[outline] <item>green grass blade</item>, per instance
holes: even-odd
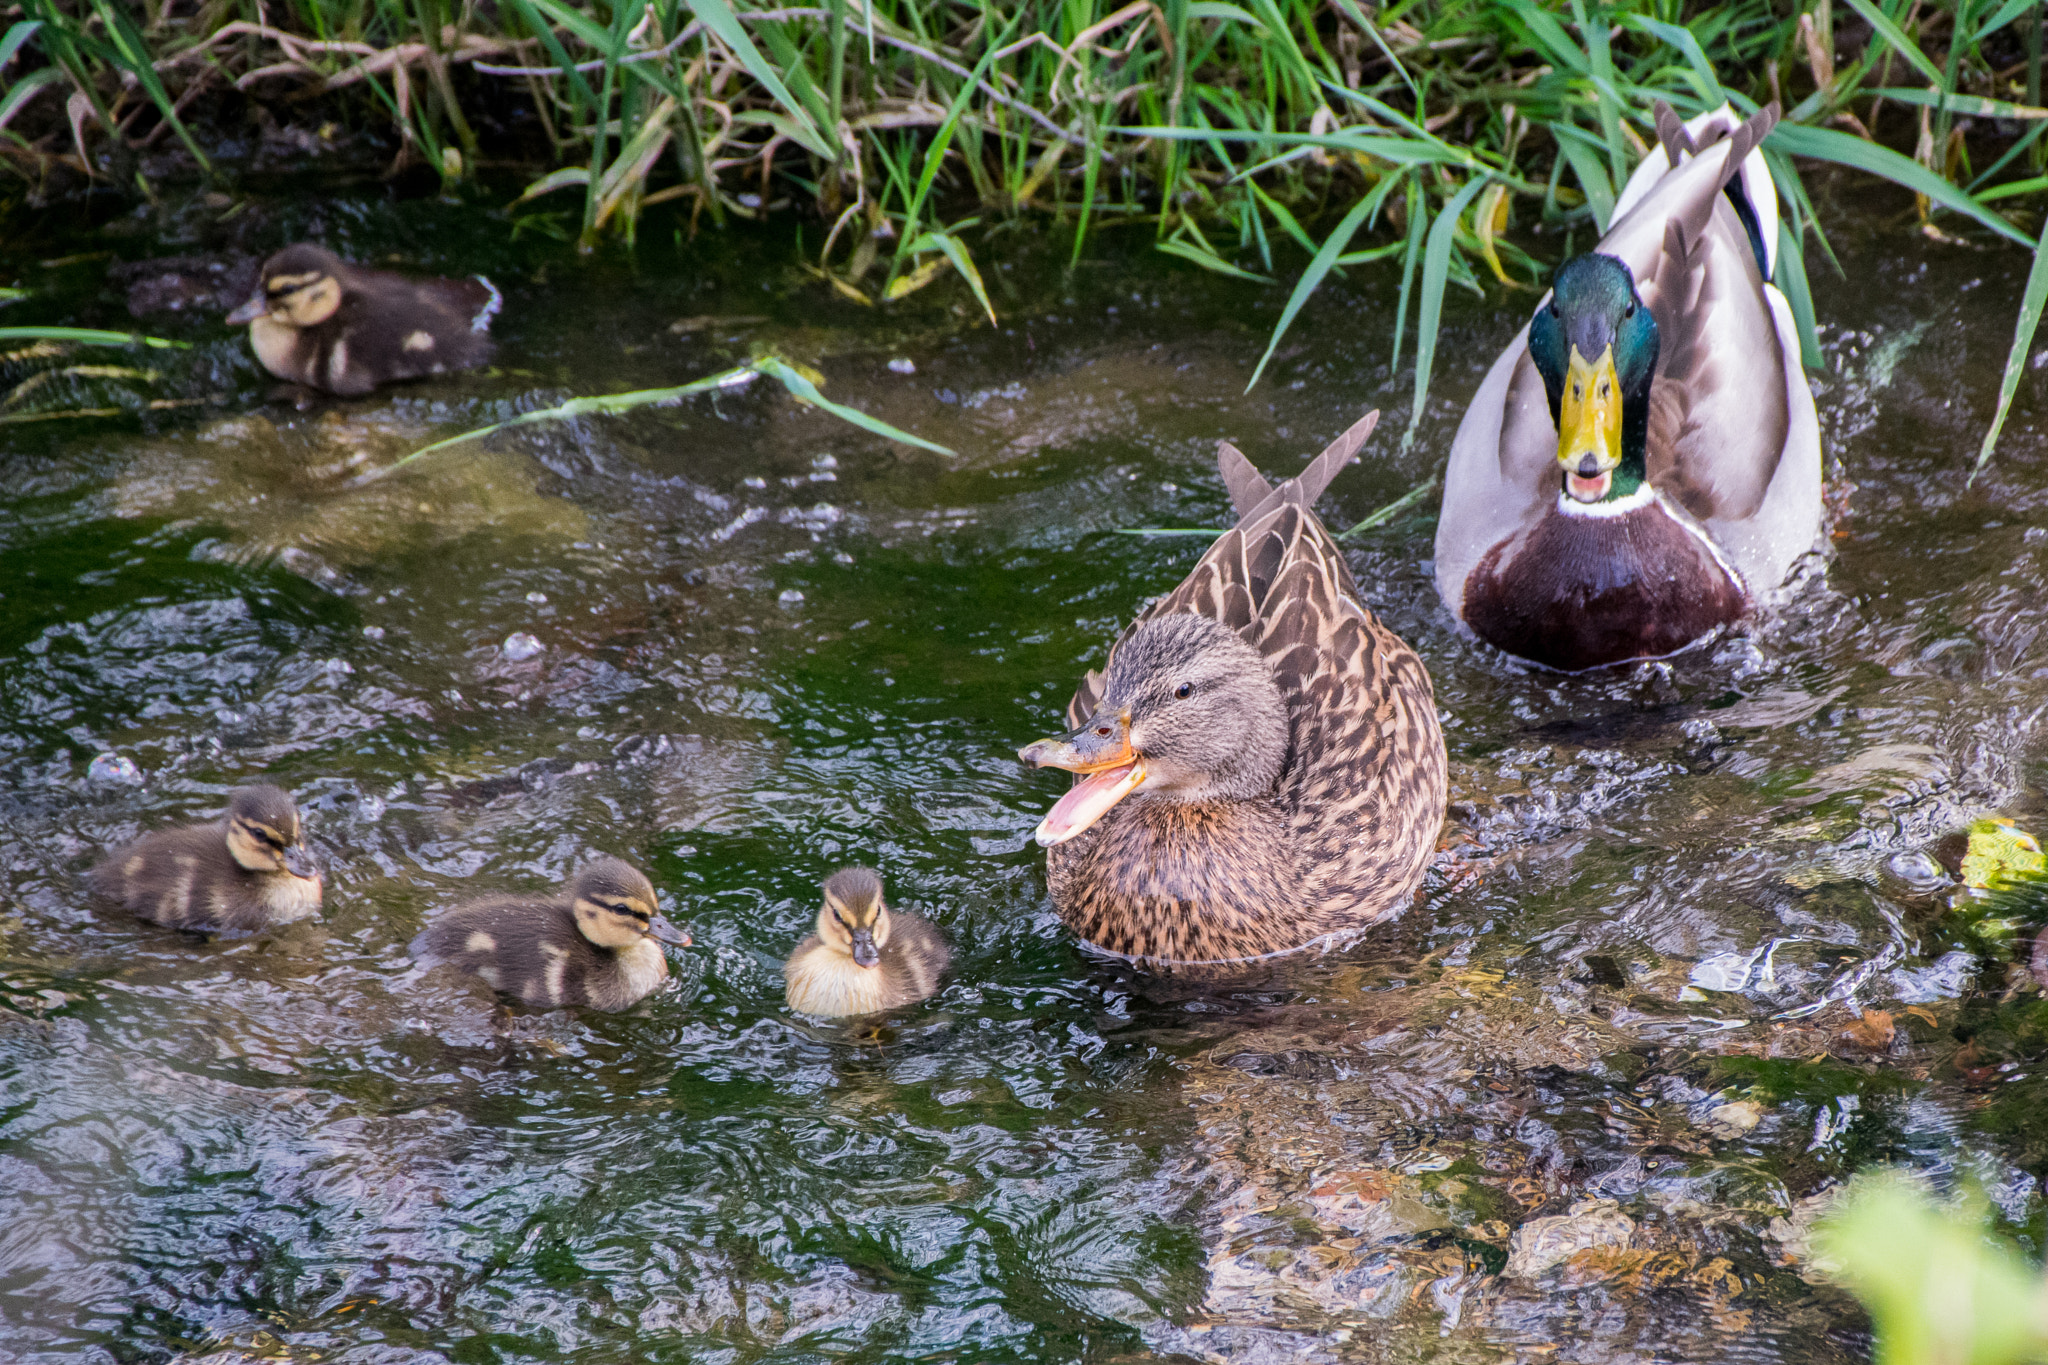
[[[1937,86],[1945,84],[1942,71],[1895,22],[1870,0],[1847,0],[1848,4],[1869,23],[1878,39],[1889,45]],[[1868,60],[1874,65],[1880,52],[1874,48],[1868,55]]]
[[[1185,259],[1211,272],[1230,277],[1265,284],[1273,283],[1271,278],[1238,267],[1225,261],[1218,255],[1185,241],[1174,239],[1155,244],[1155,249]]]
[[[1882,97],[1900,103],[1947,109],[1959,115],[2014,120],[2048,120],[2048,109],[1970,95],[1909,87],[1883,87],[1861,91],[1862,95]]]
[[[803,135],[800,140],[807,150],[827,161],[836,158],[832,141],[813,124],[808,110],[789,90],[752,41],[725,0],[688,0],[689,6],[698,19],[737,56],[750,75],[788,112]]]
[[[1268,345],[1246,387],[1247,392],[1256,384],[1293,320],[1333,266],[1373,207],[1370,199],[1356,203],[1321,246],[1292,293],[1275,328]]]
[[[2048,298],[2048,225],[2044,225],[2041,237],[2035,247],[2033,261],[2023,295],[2012,346],[2008,355],[1995,414],[1981,447],[1969,480],[1972,484],[1986,466],[1996,445],[2029,354],[2034,336]]]
[[[890,273],[891,283],[909,253],[909,240],[917,233],[921,212],[953,136],[967,107],[1002,47],[1010,38],[1017,22],[1021,22],[1025,12],[1020,10],[1017,21],[998,40],[990,44],[972,73],[955,94],[944,120],[928,148],[920,174],[906,211],[904,230]]]
[[[1765,141],[1792,155],[1830,161],[1886,178],[1947,208],[1970,217],[2019,244],[2032,247],[2032,240],[1979,202],[1921,164],[1887,148],[1836,130],[1780,123]]]
[[[93,0],[93,8],[101,16],[119,64],[134,77],[204,171],[211,176],[211,163],[177,112],[175,103],[163,85],[147,43],[124,4],[109,0]]]
[[[1603,234],[1607,230],[1617,196],[1600,155],[1600,145],[1581,130],[1563,122],[1549,125],[1560,150],[1571,167],[1592,212],[1597,230]]]
[[[190,349],[190,343],[154,337],[141,334],[72,327],[21,326],[17,327],[0,327],[0,343],[18,341],[45,341],[88,345],[127,346],[139,345],[159,349]]]
[[[389,466],[366,477],[362,482],[383,478],[425,456],[503,430],[548,420],[564,420],[581,416],[619,414],[644,407],[672,405],[689,396],[721,388],[736,387],[751,382],[758,370],[755,365],[743,365],[676,387],[576,398],[554,407],[527,412],[504,421],[460,433],[416,450]]]
[[[433,443],[364,478],[361,483],[381,479],[430,454],[501,431],[538,422],[601,415],[616,415],[647,407],[670,406],[692,396],[716,390],[744,386],[761,374],[777,379],[797,401],[818,408],[853,425],[900,442],[950,456],[954,451],[910,434],[849,407],[824,399],[813,381],[796,368],[775,357],[765,357],[692,382],[672,387],[575,398],[557,406],[524,413],[505,421],[466,431]]]
[[[1802,365],[1809,369],[1824,369],[1824,357],[1819,347],[1815,325],[1814,307],[1803,257],[1797,237],[1784,222],[1779,221],[1777,267],[1773,281],[1785,296],[1793,316],[1800,347]]]
[[[1429,386],[1454,235],[1464,210],[1492,178],[1483,176],[1471,179],[1446,205],[1432,224],[1424,257],[1417,327],[1417,351],[1413,406],[1410,422],[1403,438],[1402,448],[1406,450],[1419,426]]]
[[[797,401],[816,407],[851,424],[891,440],[947,456],[953,456],[957,453],[946,447],[911,434],[859,411],[824,398],[812,380],[782,360],[772,357],[755,360],[753,367],[761,373],[778,380]]]
[[[1397,305],[1397,314],[1389,368],[1398,371],[1415,274],[1430,222],[1425,196],[1418,185],[1412,181],[1408,185],[1407,205],[1408,221],[1404,244],[1403,267]]]
[[[911,248],[913,254],[935,248],[943,253],[967,284],[987,315],[993,327],[999,324],[981,276],[964,244],[953,233],[932,231],[924,234]]]
[[[4,37],[0,37],[0,69],[4,67],[35,32],[42,27],[42,20],[23,20],[15,23],[9,27]]]
[[[1429,479],[1411,489],[1400,497],[1376,510],[1333,538],[1339,542],[1351,539],[1385,524],[1422,500],[1437,487],[1440,476],[1433,474]]]
[[[1989,19],[1974,33],[1974,40],[1979,44],[1993,33],[2015,20],[2030,9],[2037,8],[2042,0],[2007,0],[2006,4]]]

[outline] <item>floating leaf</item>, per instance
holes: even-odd
[[[1967,886],[1979,889],[1993,889],[2023,877],[2038,876],[2048,869],[2048,860],[2035,837],[2019,829],[2012,820],[2003,818],[1977,820],[1970,828],[1967,852],[1962,864],[1962,877]]]

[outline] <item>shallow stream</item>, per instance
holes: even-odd
[[[1347,951],[1223,989],[1153,983],[1088,959],[1054,919],[1030,829],[1065,784],[1015,764],[1134,609],[1181,578],[1206,542],[1117,531],[1222,525],[1219,436],[1281,476],[1375,405],[1387,421],[1321,506],[1340,529],[1429,477],[1474,386],[1536,296],[1452,297],[1431,406],[1403,452],[1410,371],[1387,366],[1398,270],[1367,266],[1319,293],[1257,389],[1243,389],[1286,291],[1206,276],[1112,233],[1077,269],[1020,230],[981,246],[1002,325],[992,329],[950,282],[878,316],[824,290],[787,240],[733,231],[590,263],[479,208],[279,192],[226,219],[204,203],[101,226],[18,225],[10,252],[29,299],[0,320],[145,328],[199,345],[145,358],[156,379],[50,381],[73,405],[189,405],[0,427],[0,1358],[16,1361],[1128,1361],[1133,1359],[1852,1362],[1869,1350],[1862,1314],[1804,1264],[1804,1232],[1834,1182],[1880,1159],[1977,1185],[2038,1251],[2048,1159],[2048,1009],[1994,932],[1951,908],[1957,835],[1985,813],[2048,825],[2048,363],[2031,363],[1996,463],[1965,487],[2010,337],[2024,256],[1939,243],[1854,208],[1862,189],[1822,185],[1847,279],[1817,273],[1834,556],[1774,621],[1673,662],[1579,679],[1532,675],[1456,633],[1429,579],[1434,501],[1348,543],[1364,595],[1431,667],[1453,762],[1447,848],[1414,909]],[[241,258],[313,234],[357,258],[495,278],[507,297],[493,369],[303,411],[281,403],[209,302],[129,321],[121,262],[179,253]],[[504,1010],[487,991],[412,970],[404,946],[432,914],[472,892],[550,887],[597,850],[645,867],[696,945],[672,952],[675,985],[621,1016]],[[318,920],[214,942],[133,922],[81,888],[98,853],[151,827],[217,813],[232,785],[264,773],[295,791],[331,872]],[[879,1026],[825,1027],[785,1011],[778,965],[815,916],[821,876],[856,861],[953,938],[959,966],[940,996]],[[427,441],[574,395],[684,382],[760,348],[818,367],[832,396],[957,450],[953,459],[892,445],[795,405],[771,382],[629,416],[525,427],[364,480]],[[1866,1007],[1896,1019],[1888,1049],[1851,1030]]]

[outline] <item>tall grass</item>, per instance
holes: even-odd
[[[970,243],[992,215],[1035,215],[1061,225],[1077,258],[1092,233],[1112,224],[1150,226],[1160,250],[1226,275],[1271,279],[1307,255],[1273,343],[1327,276],[1377,258],[1399,259],[1403,282],[1393,359],[1413,362],[1418,413],[1429,384],[1442,299],[1449,286],[1535,288],[1542,272],[1509,234],[1516,221],[1603,229],[1626,171],[1650,143],[1654,98],[1690,113],[1728,101],[1743,113],[1776,98],[1786,115],[1764,148],[1790,217],[1784,273],[1813,360],[1808,251],[1829,255],[1796,161],[1831,161],[1905,186],[1929,234],[1988,233],[2034,249],[2048,190],[2048,109],[2041,105],[2041,0],[1618,0],[1393,0],[1376,8],[1354,0],[815,0],[613,0],[25,0],[27,16],[0,40],[0,154],[25,175],[101,174],[105,151],[178,138],[206,165],[186,115],[228,89],[276,103],[303,101],[393,130],[400,157],[463,180],[485,152],[472,110],[530,107],[544,165],[520,198],[521,226],[632,240],[652,207],[671,202],[697,223],[801,208],[821,218],[820,284],[875,305],[956,275],[992,318]],[[2014,354],[2032,342],[2024,317]]]

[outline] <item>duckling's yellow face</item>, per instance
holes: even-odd
[[[614,950],[631,947],[647,937],[680,946],[690,946],[691,938],[668,921],[662,913],[652,887],[643,874],[618,859],[603,859],[583,871],[571,884],[571,904],[579,932],[595,946]]]
[[[324,270],[314,269],[300,272],[274,274],[266,277],[256,295],[228,317],[229,325],[240,325],[265,320],[284,326],[301,329],[316,326],[334,315],[342,302],[342,288],[334,275]]]
[[[271,786],[246,788],[236,794],[228,813],[226,839],[229,851],[237,864],[251,872],[289,875],[318,883],[322,878],[319,863],[303,842],[303,830],[295,807],[284,793]]]
[[[815,925],[821,942],[853,960],[858,967],[875,968],[890,936],[891,922],[880,878],[867,868],[849,868],[836,873],[823,884],[824,902]]]

